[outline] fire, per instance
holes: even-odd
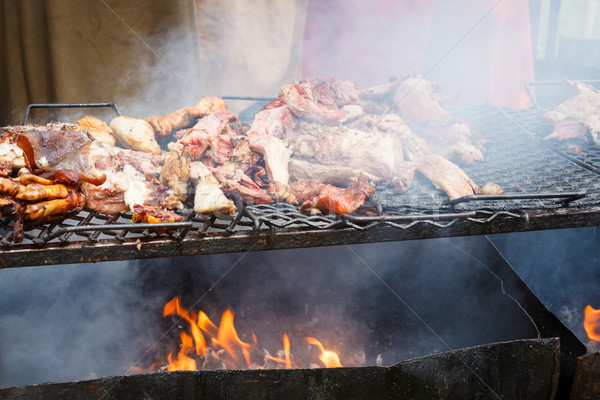
[[[183,331],[180,336],[181,344],[176,356],[173,351],[167,356],[168,370],[197,370],[199,366],[205,365],[209,368],[221,367],[232,368],[262,368],[262,364],[267,360],[275,362],[282,368],[293,368],[297,367],[292,358],[290,339],[286,332],[283,336],[283,352],[277,357],[270,356],[267,352],[260,349],[257,344],[257,340],[254,334],[252,343],[247,343],[241,340],[234,326],[234,316],[232,311],[228,309],[223,314],[218,328],[203,311],[197,312],[189,311],[180,306],[179,297],[175,297],[163,307],[163,316],[177,315],[188,322],[190,335]],[[319,358],[326,367],[342,367],[339,357],[335,352],[328,350],[316,339],[312,337],[305,337],[307,343],[317,346],[321,352]]]
[[[321,354],[319,358],[327,368],[342,367],[338,355],[334,352],[326,350],[322,344],[316,339],[311,337],[306,338],[307,343],[318,346],[317,347],[321,350]]]
[[[584,327],[587,334],[590,339],[596,341],[600,341],[600,333],[599,329],[600,317],[600,310],[595,309],[589,305],[587,305],[584,311]]]

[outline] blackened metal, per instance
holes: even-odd
[[[595,399],[600,398],[600,388],[598,384],[600,381],[600,353],[596,352],[580,357],[577,361],[577,365],[571,393],[570,399],[574,400],[583,399]]]
[[[287,399],[291,400],[316,399],[417,399],[421,400],[438,399],[461,400],[469,398],[485,399],[542,400],[553,399],[557,387],[559,344],[557,339],[531,339],[477,346],[405,361],[388,367],[373,367],[296,369],[177,371],[104,378],[78,382],[55,383],[0,389],[0,397],[7,399],[58,398],[66,400],[88,398],[121,399],[132,400],[152,398],[209,399]]]
[[[222,96],[221,98],[225,100],[233,100],[254,101],[263,101],[269,102],[274,100],[277,98],[271,97],[264,97],[244,96]]]
[[[525,199],[529,200],[534,199],[556,199],[566,207],[572,201],[580,199],[586,196],[586,192],[578,192],[576,193],[536,193],[532,194],[528,193],[489,195],[480,195],[464,196],[450,201],[451,205],[474,201],[504,200],[521,200]]]
[[[27,125],[29,116],[31,110],[37,108],[53,109],[60,108],[112,108],[112,109],[116,116],[120,116],[121,114],[116,105],[112,103],[108,102],[102,103],[49,103],[31,104],[27,106],[24,116],[23,121],[23,125]]]
[[[560,355],[561,359],[560,378],[558,398],[567,398],[575,373],[577,358],[585,354],[587,350],[584,344],[552,313],[544,305],[525,283],[512,267],[507,262],[494,245],[484,236],[478,236],[467,240],[463,238],[452,238],[450,243],[455,245],[476,259],[498,278],[501,282],[503,291],[516,300],[520,306],[530,317],[536,326],[541,337],[547,338],[556,337],[560,338],[561,350]]]

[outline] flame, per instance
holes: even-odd
[[[318,346],[317,347],[321,350],[321,354],[319,358],[325,365],[327,368],[342,367],[340,362],[339,357],[335,352],[327,350],[324,347],[318,340],[312,337],[307,337],[306,339],[307,343]]]
[[[600,310],[595,309],[589,305],[587,305],[584,311],[584,327],[586,332],[588,336],[591,340],[600,341],[600,333],[598,327],[600,320]]]
[[[241,340],[234,326],[234,316],[232,311],[228,309],[223,313],[219,326],[215,325],[203,311],[196,312],[187,310],[180,306],[179,297],[175,297],[166,303],[163,309],[163,316],[176,315],[189,323],[189,329],[191,336],[185,332],[180,333],[181,347],[176,358],[172,351],[167,357],[169,371],[178,370],[196,370],[197,362],[208,358],[218,360],[223,363],[229,368],[261,368],[252,361],[252,354],[261,354],[261,360],[265,358],[264,352],[258,348],[256,336],[252,333],[253,343],[246,343]],[[326,367],[342,367],[337,353],[326,350],[320,342],[314,338],[307,336],[306,341],[310,344],[318,346],[321,351],[319,358]],[[278,363],[287,368],[295,368],[292,361],[290,340],[286,332],[283,336],[283,358],[267,356],[265,357]]]
[[[181,336],[182,347],[177,358],[173,360],[172,357],[173,352],[169,354],[167,358],[169,364],[167,368],[168,371],[183,370],[196,370],[196,361],[188,356],[187,355],[194,346],[192,337],[183,332],[182,331]]]

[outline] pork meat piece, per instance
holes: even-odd
[[[274,202],[273,198],[256,184],[252,179],[245,174],[241,167],[235,163],[232,162],[209,169],[213,175],[220,183],[223,191],[233,196],[239,196],[242,200],[248,204],[266,204]]]
[[[220,135],[232,136],[236,134],[229,125],[230,122],[237,123],[237,116],[233,113],[229,111],[222,111],[203,118],[191,128],[180,132],[184,135],[175,143],[171,143],[168,148],[172,150],[175,147],[184,147],[189,155],[192,161],[200,160],[210,145],[212,140],[214,140]]]
[[[188,182],[190,171],[189,159],[186,153],[180,153],[172,151],[165,155],[164,163],[161,169],[159,180],[162,187],[166,188],[172,193],[169,193],[183,203],[188,197]]]
[[[94,139],[102,143],[111,146],[113,146],[117,143],[114,137],[114,133],[106,123],[106,122],[92,116],[83,116],[85,117],[75,122],[83,130],[87,130],[87,133],[91,135]]]
[[[439,155],[433,154],[422,156],[412,159],[416,166],[417,170],[429,179],[437,189],[443,190],[448,196],[452,200],[467,196],[473,195],[478,193],[478,187],[457,165]]]
[[[281,139],[292,130],[295,124],[295,118],[287,106],[284,105],[279,107],[265,109],[259,112],[255,115],[249,131],[247,135],[256,134],[262,134],[276,137]]]
[[[415,169],[413,165],[404,159],[401,140],[395,131],[373,127],[366,131],[349,128],[345,126],[330,127],[302,122],[298,131],[289,140],[295,157],[307,160],[314,160],[322,165],[337,164],[349,166],[362,170],[369,174],[380,178],[382,184],[395,186],[398,191],[406,191],[412,183],[412,177]],[[401,129],[400,124],[397,129]]]
[[[296,200],[292,193],[288,190],[289,178],[288,164],[292,153],[288,145],[280,139],[274,136],[260,135],[256,134],[249,136],[249,145],[252,150],[263,155],[268,179],[269,179],[269,192],[278,198],[283,199],[292,204],[296,204]]]
[[[227,198],[221,189],[220,184],[207,167],[201,161],[195,161],[190,164],[190,178],[194,181],[196,186],[195,191],[193,211],[200,213],[207,213],[220,212],[228,215],[232,215],[236,212],[236,207],[233,201]]]
[[[152,126],[145,120],[125,116],[121,116],[113,119],[110,123],[110,128],[114,133],[116,140],[125,147],[136,150],[156,154],[161,154],[161,149],[156,140]]]
[[[572,119],[567,119],[563,120],[558,120],[553,122],[554,129],[552,133],[544,138],[543,140],[554,140],[563,141],[576,140],[586,142],[588,141],[586,134],[587,132],[586,126],[582,123],[576,120]]]
[[[302,87],[296,84],[288,84],[281,87],[281,96],[292,113],[296,116],[308,121],[312,121],[326,125],[339,125],[346,117],[348,112],[339,108],[334,105],[327,105],[316,101],[310,98]]]
[[[311,161],[298,158],[291,158],[289,164],[290,177],[294,180],[299,181],[305,181],[310,179],[314,179],[319,182],[336,186],[345,187],[357,180],[360,175],[364,175],[371,181],[375,183],[380,183],[383,179],[368,173],[361,169],[355,167],[337,163],[325,164],[318,163],[317,161]]]
[[[367,180],[366,176],[361,176],[357,181],[350,184],[346,189],[321,183],[313,179],[305,181],[299,181],[291,184],[291,190],[301,204],[301,209],[312,214],[319,213],[345,214],[354,212],[363,205],[365,200],[375,194],[375,186]]]
[[[573,81],[567,81],[575,93],[575,95],[562,103],[544,115],[546,119],[555,125],[554,137],[559,138],[565,135],[578,135],[579,129],[571,129],[567,130],[564,125],[559,125],[560,121],[574,120],[578,122],[588,129],[595,145],[600,147],[600,91],[591,86],[581,82]]]
[[[180,129],[189,127],[195,123],[198,119],[209,115],[228,110],[227,106],[223,99],[214,97],[202,97],[198,103],[194,106],[186,107],[180,109],[161,117],[159,116],[145,118],[150,124],[158,136],[169,136],[174,131]]]

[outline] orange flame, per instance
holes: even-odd
[[[584,327],[586,332],[588,336],[591,340],[600,341],[600,333],[598,329],[600,321],[600,310],[595,309],[589,305],[587,305],[584,311]]]
[[[342,367],[340,362],[339,357],[335,352],[327,350],[324,347],[317,339],[310,337],[306,338],[307,343],[318,346],[317,347],[321,350],[321,354],[319,358],[325,365],[327,368]]]
[[[196,370],[196,361],[209,357],[221,361],[229,368],[261,368],[253,363],[251,353],[260,354],[263,359],[264,353],[258,349],[256,337],[253,333],[253,343],[246,343],[241,340],[234,326],[234,316],[232,311],[228,309],[223,313],[219,327],[215,325],[203,311],[197,313],[181,308],[178,296],[166,303],[163,309],[163,316],[177,315],[189,323],[191,336],[184,332],[181,333],[181,348],[176,358],[171,352],[167,358],[169,371],[176,370]],[[318,346],[321,351],[319,358],[326,367],[342,367],[338,355],[331,351],[326,350],[320,342],[314,338],[308,337],[306,342]],[[290,340],[287,334],[283,334],[283,358],[266,357],[288,368],[294,368],[291,356]],[[196,356],[192,356],[195,348]],[[206,352],[210,349],[210,355]],[[206,340],[204,335],[208,335]]]
[[[188,356],[187,355],[193,347],[193,339],[188,335],[182,331],[181,336],[182,347],[177,358],[173,360],[172,357],[173,352],[168,355],[167,359],[169,363],[168,368],[167,366],[168,371],[181,370],[196,370],[196,361]]]

